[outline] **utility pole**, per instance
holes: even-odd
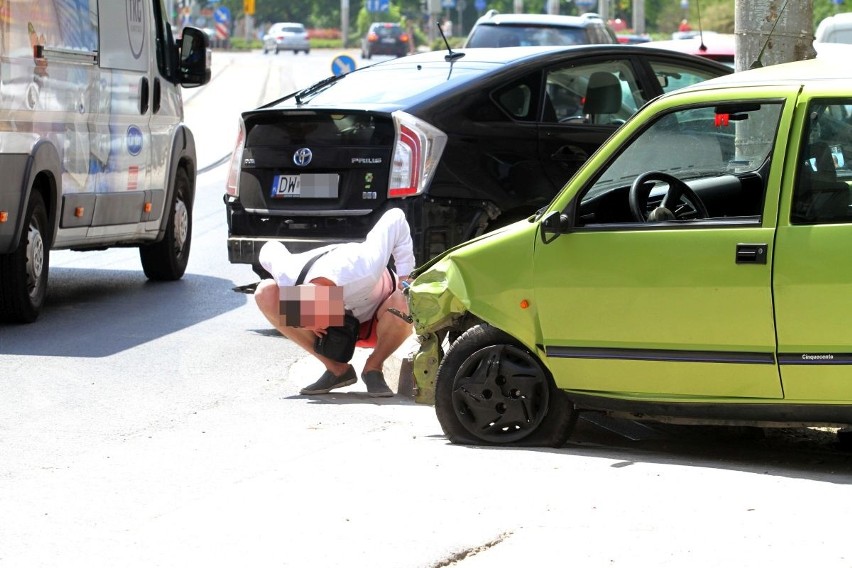
[[[757,66],[766,66],[786,62],[813,58],[815,53],[813,49],[813,0],[736,0],[735,13],[735,67],[738,72]]]
[[[645,0],[633,0],[632,26],[635,34],[644,34],[646,30],[645,27]]]
[[[598,5],[598,13],[605,23],[609,20],[609,0],[599,0]]]

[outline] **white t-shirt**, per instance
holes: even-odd
[[[409,227],[402,209],[392,209],[385,212],[363,241],[331,245],[292,255],[281,242],[269,241],[262,247],[259,257],[260,263],[273,277],[279,286],[294,286],[302,269],[309,260],[324,251],[329,251],[316,260],[304,278],[305,283],[319,277],[324,277],[343,287],[344,305],[360,321],[367,321],[393,290],[394,282],[388,275],[387,265],[392,255],[398,275],[407,276],[414,267],[413,246]]]

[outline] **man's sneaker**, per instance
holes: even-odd
[[[327,370],[315,383],[301,389],[300,393],[304,395],[308,395],[325,394],[336,388],[340,388],[354,384],[357,380],[357,376],[354,368],[350,365],[346,371],[339,376],[335,376],[332,372]]]
[[[384,379],[383,372],[376,370],[364,372],[362,375],[362,379],[367,387],[368,394],[372,397],[390,397],[394,396],[393,391],[389,388]]]

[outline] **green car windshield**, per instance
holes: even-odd
[[[781,102],[745,102],[722,105],[682,108],[661,116],[635,138],[628,145],[602,173],[586,195],[586,199],[590,199],[614,188],[631,184],[639,175],[649,171],[665,172],[685,181],[694,178],[755,171],[761,168],[772,150],[782,107]]]

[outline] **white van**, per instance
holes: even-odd
[[[50,249],[92,250],[116,246],[138,246],[145,276],[155,280],[177,280],[184,274],[190,249],[196,162],[194,138],[184,123],[181,88],[204,85],[210,79],[210,53],[204,31],[185,27],[181,40],[175,41],[161,0],[3,0],[0,18],[0,265],[0,322],[33,322],[38,315],[46,295]]]

